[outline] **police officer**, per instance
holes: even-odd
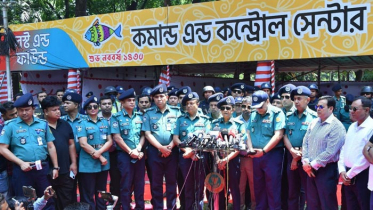
[[[346,98],[346,106],[345,104],[344,108],[340,109],[340,119],[339,119],[342,123],[346,130],[346,132],[352,123],[350,116],[350,112],[349,109],[354,99],[354,96],[350,94],[347,94],[345,98]]]
[[[255,90],[255,88],[254,87],[249,85],[245,85],[245,92],[244,96],[251,96]]]
[[[237,117],[241,115],[242,114],[242,110],[241,105],[242,105],[243,97],[240,96],[235,98],[235,102],[234,111],[232,115],[233,117]]]
[[[104,200],[99,197],[99,191],[105,191],[106,187],[108,171],[110,169],[109,158],[109,154],[108,150],[112,144],[112,139],[108,122],[106,119],[98,118],[98,99],[93,95],[84,103],[83,109],[87,112],[88,116],[86,120],[83,120],[77,129],[78,133],[79,142],[82,148],[79,155],[79,175],[80,189],[79,187],[81,201],[88,203],[91,207],[93,209],[101,210],[106,208]]]
[[[94,95],[92,91],[89,91],[85,96],[87,99],[91,97],[93,95]],[[66,92],[65,91],[65,93],[66,93]]]
[[[143,132],[141,130],[143,116],[141,112],[136,112],[135,107],[136,95],[133,87],[123,92],[118,98],[123,108],[121,111],[113,115],[111,130],[112,132],[113,138],[117,145],[118,155],[118,167],[121,173],[120,186],[122,209],[131,209],[130,203],[131,203],[132,186],[134,186],[134,193],[136,205],[135,209],[144,209],[144,187],[145,183],[144,179],[145,175],[145,162],[144,153],[141,152],[145,140]]]
[[[113,114],[120,111],[121,110],[120,103],[117,99],[117,96],[118,92],[116,88],[112,86],[109,86],[105,88],[104,94],[110,96],[114,102],[113,105],[114,109],[112,111]]]
[[[241,96],[241,97],[244,96],[244,92],[246,85],[243,83],[236,83],[234,84],[230,87],[230,88],[233,99],[234,98]]]
[[[272,91],[271,86],[269,82],[264,82],[266,83],[262,83],[260,87],[260,91],[261,90],[267,93],[269,98],[271,98]],[[280,95],[281,97],[281,94]]]
[[[208,98],[209,106],[209,113],[206,115],[209,117],[210,121],[217,119],[221,117],[221,113],[217,106],[218,101],[219,101],[223,98],[223,94],[221,93],[217,93],[215,94],[214,94]]]
[[[146,139],[150,142],[148,150],[148,161],[152,175],[151,182],[151,188],[153,209],[160,210],[158,209],[163,209],[163,176],[165,176],[166,184],[167,209],[173,209],[176,203],[176,185],[177,163],[178,156],[177,155],[177,148],[174,148],[174,144],[172,140],[171,132],[175,124],[177,118],[180,114],[179,108],[167,105],[167,89],[164,84],[160,84],[153,89],[151,93],[153,97],[156,107],[151,107],[144,113],[142,130],[145,134]]]
[[[205,86],[203,89],[202,93],[204,100],[200,101],[199,104],[199,108],[201,108],[204,114],[207,114],[208,112],[209,107],[208,98],[215,93],[215,91],[213,87],[211,86]]]
[[[207,154],[200,152],[194,151],[189,147],[185,148],[180,148],[179,159],[179,166],[181,170],[184,182],[184,188],[185,204],[184,209],[203,209],[203,197],[204,183],[207,167],[206,162]],[[204,133],[208,133],[210,129],[210,122],[208,117],[198,112],[199,102],[199,97],[197,93],[193,92],[185,96],[182,101],[182,105],[186,106],[187,112],[185,115],[179,117],[176,122],[175,127],[172,132],[175,145],[178,145],[182,142],[187,141],[189,135],[193,134],[198,136],[197,131],[200,131]],[[192,169],[190,165],[194,165]]]
[[[285,115],[288,113],[291,113],[295,111],[296,109],[292,100],[290,96],[292,90],[296,88],[296,86],[292,84],[288,84],[281,87],[278,92],[281,98],[283,107],[282,109]]]
[[[257,109],[252,113],[249,120],[247,141],[249,149],[251,142],[257,154],[249,156],[253,158],[254,180],[254,185],[255,197],[257,205],[257,209],[281,209],[281,175],[284,149],[281,141],[285,124],[285,115],[279,108],[271,106],[269,102],[267,93],[261,90],[254,92],[252,99],[252,108]]]
[[[167,91],[169,94],[172,90],[177,89],[174,85],[171,85],[167,87]]]
[[[293,209],[295,210],[304,209],[305,199],[306,186],[306,182],[307,174],[303,171],[301,163],[302,151],[302,144],[304,136],[307,130],[309,124],[313,119],[317,118],[317,113],[312,110],[308,107],[309,97],[311,93],[310,89],[304,86],[297,86],[291,93],[291,97],[294,102],[296,109],[293,113],[288,113],[286,123],[284,139],[284,143],[286,148],[287,161],[287,165],[286,169],[288,184],[288,209],[292,210]]]
[[[182,87],[178,90],[176,94],[178,97],[178,105],[181,106],[181,103],[184,96],[188,93],[192,92],[191,88],[188,86],[184,86]]]
[[[338,118],[340,121],[340,110],[343,109],[346,104],[346,99],[343,95],[342,97],[342,86],[339,84],[337,84],[333,86],[332,91],[333,91],[335,95],[333,97],[336,101],[336,103],[335,108],[333,112],[334,116]]]
[[[240,210],[240,192],[239,188],[240,166],[239,151],[230,152],[220,152],[219,157],[217,161],[218,168],[221,173],[226,173],[228,178],[226,181],[227,190],[229,187],[233,200],[233,210]],[[235,104],[234,98],[231,96],[227,96],[229,97],[224,98],[219,101],[217,106],[221,111],[222,117],[216,120],[211,123],[213,127],[219,127],[220,131],[224,130],[235,133],[235,135],[239,134],[244,137],[241,139],[246,139],[246,130],[243,122],[232,117],[233,111],[233,107]],[[219,209],[226,209],[228,202],[228,196],[224,190],[219,193]]]
[[[177,93],[178,89],[175,89],[171,90],[168,94],[169,98],[168,99],[168,104],[172,106],[178,106],[178,98]]]
[[[312,110],[316,111],[315,106],[317,105],[318,101],[319,94],[319,90],[317,85],[312,83],[307,87],[309,88],[311,92],[310,97],[310,102],[308,103],[308,107]]]
[[[47,177],[49,172],[49,166],[47,158],[49,152],[49,154],[53,167],[52,179],[58,178],[58,164],[56,150],[53,141],[55,139],[45,120],[39,119],[33,116],[35,108],[32,94],[26,93],[18,99],[14,104],[17,110],[19,116],[12,120],[7,121],[4,128],[1,133],[0,142],[0,154],[13,163],[12,183],[16,196],[23,196],[22,186],[31,186],[35,188],[38,197],[42,196],[45,188],[47,188],[50,184]],[[48,205],[50,209],[54,209],[52,200]]]
[[[78,137],[78,133],[77,129],[82,121],[82,120],[87,119],[87,116],[79,113],[79,108],[82,101],[82,96],[74,92],[69,92],[67,90],[62,98],[64,110],[66,111],[67,115],[63,116],[61,116],[61,119],[66,121],[69,123],[73,130],[74,136],[75,146],[77,157],[79,156],[81,148],[79,142]],[[79,173],[75,175],[74,185],[74,189],[72,195],[72,200],[76,202],[77,200],[77,182],[80,178]],[[78,157],[77,164],[79,164],[79,159]]]
[[[43,111],[41,107],[41,103],[43,99],[47,97],[47,93],[45,91],[41,91],[37,93],[37,96],[38,104],[34,112],[35,116],[41,119],[44,119]]]
[[[365,97],[369,99],[372,99],[373,92],[373,88],[370,86],[364,86],[361,90],[361,91],[360,95]]]
[[[271,99],[271,103],[272,105],[281,109],[283,108],[283,103],[282,105],[281,97],[278,92],[276,93],[275,93]]]

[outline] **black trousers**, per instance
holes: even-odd
[[[65,207],[74,202],[71,195],[73,193],[74,187],[74,179],[70,178],[69,174],[59,174],[58,178],[51,180],[52,187],[55,191],[58,198],[54,198],[55,202],[55,208],[59,210],[63,210]]]
[[[118,201],[114,209],[120,209],[121,204],[120,191],[120,183],[121,177],[120,172],[118,168],[118,164],[117,157],[118,152],[116,149],[115,151],[109,152],[110,158],[110,168],[109,172],[110,176],[110,191],[112,195],[114,195],[118,196]]]
[[[353,185],[344,186],[343,190],[345,195],[347,209],[353,209],[368,210],[369,209],[370,199],[370,191],[367,187],[367,185],[369,177],[369,167],[358,174],[353,178],[357,179]]]

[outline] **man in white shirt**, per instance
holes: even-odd
[[[371,104],[370,100],[364,97],[356,97],[354,100],[350,108],[349,107],[351,121],[356,121],[350,126],[346,135],[345,142],[341,150],[338,166],[340,178],[343,182],[344,186],[343,190],[346,197],[346,201],[347,209],[369,209],[370,192],[367,188],[366,185],[368,181],[369,165],[370,165],[368,161],[361,152],[365,145],[369,140],[373,133],[373,119],[369,116]]]

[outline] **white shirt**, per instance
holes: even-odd
[[[354,177],[364,170],[368,168],[370,164],[363,155],[362,151],[364,147],[369,140],[373,133],[373,119],[369,116],[359,127],[357,122],[352,123],[347,132],[345,142],[341,150],[340,157],[338,164],[339,173],[346,171],[346,167],[351,168],[351,169],[347,171],[347,175],[350,179]]]

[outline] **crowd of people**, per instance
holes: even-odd
[[[342,209],[373,209],[373,156],[373,121],[371,117],[373,88],[369,86],[363,87],[359,96],[343,95],[340,83],[333,86],[334,96],[322,96],[316,83],[305,86],[284,85],[276,93],[272,93],[270,83],[264,83],[259,87],[253,87],[240,82],[222,90],[218,87],[205,86],[200,95],[188,86],[178,88],[161,84],[153,88],[143,87],[137,96],[134,89],[124,90],[121,86],[105,88],[105,93],[101,98],[90,92],[83,97],[74,90],[58,90],[54,96],[43,92],[37,93],[35,103],[32,93],[16,94],[14,100],[1,104],[0,111],[4,124],[0,128],[0,205],[14,196],[24,196],[23,186],[33,186],[38,197],[42,197],[50,185],[57,196],[43,201],[46,209],[67,209],[69,205],[76,205],[78,188],[80,201],[97,210],[106,209],[106,203],[98,192],[106,191],[107,181],[110,175],[110,192],[120,198],[114,209],[131,209],[133,195],[136,209],[145,209],[144,192],[146,173],[149,178],[153,209],[164,209],[164,196],[167,209],[176,209],[176,198],[180,200],[180,209],[203,209],[205,196],[208,200],[209,209],[226,209],[230,198],[232,199],[232,209],[310,209],[338,209],[337,194],[338,181],[342,182]],[[239,137],[247,147],[246,151],[234,150],[198,151],[189,145],[180,147],[197,132],[207,135],[211,131],[223,131]],[[205,178],[212,172],[220,174],[223,189],[219,192],[205,190]]]

